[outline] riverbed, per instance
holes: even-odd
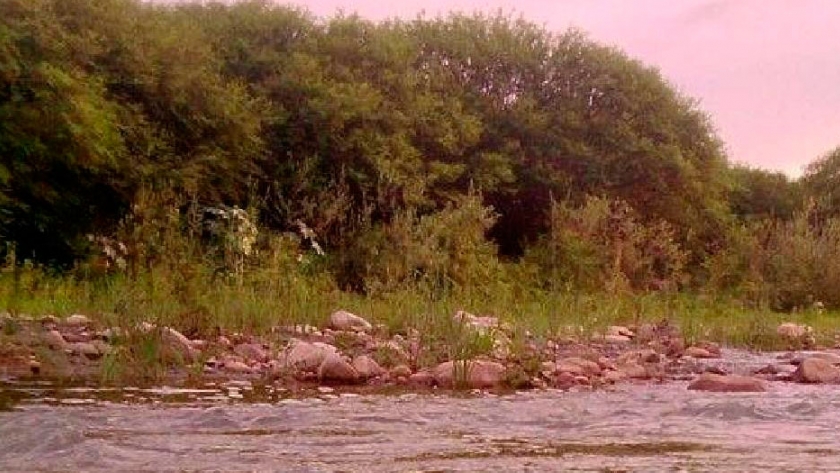
[[[483,471],[834,471],[840,470],[840,391],[836,385],[807,385],[784,382],[770,383],[766,393],[722,394],[686,390],[686,382],[623,384],[607,390],[544,390],[503,393],[434,391],[421,393],[361,394],[320,389],[305,395],[242,383],[224,383],[189,389],[177,387],[128,388],[58,387],[47,382],[3,384],[0,390],[16,399],[11,411],[0,412],[0,471],[300,471],[304,472]],[[747,371],[776,355],[729,352],[730,371]]]

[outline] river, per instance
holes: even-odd
[[[661,384],[625,384],[606,391],[532,391],[495,395],[484,393],[457,395],[444,393],[373,395],[314,391],[310,397],[290,396],[282,390],[256,388],[241,382],[186,389],[164,387],[149,389],[58,388],[47,383],[4,383],[0,389],[18,399],[12,410],[0,413],[0,471],[293,471],[297,472],[498,471],[840,471],[840,391],[837,386],[817,386],[777,382],[769,384],[767,393],[719,394],[688,391],[684,381]],[[729,353],[736,372],[772,358],[772,354]]]

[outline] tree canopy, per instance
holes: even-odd
[[[321,20],[302,10],[259,0],[161,5],[132,0],[0,0],[0,215],[0,239],[14,243],[23,257],[69,265],[79,254],[84,234],[106,233],[124,219],[141,189],[172,189],[196,201],[258,208],[262,224],[283,231],[305,221],[331,249],[350,248],[366,229],[410,213],[419,217],[442,212],[474,191],[495,211],[489,234],[504,255],[517,257],[551,229],[550,210],[557,199],[582,206],[590,196],[626,202],[642,224],[666,223],[695,262],[715,248],[731,215],[731,201],[740,213],[789,213],[787,199],[772,205],[775,210],[752,208],[783,183],[776,177],[731,170],[711,123],[695,101],[676,92],[658,71],[575,30],[554,33],[519,18],[502,15],[462,15],[376,23],[349,14]]]

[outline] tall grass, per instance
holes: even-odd
[[[709,265],[713,283],[704,291],[679,291],[684,256],[669,238],[654,246],[641,235],[669,236],[668,229],[648,227],[635,220],[626,208],[595,200],[577,211],[569,207],[554,208],[555,228],[540,248],[519,262],[500,262],[483,235],[494,218],[473,194],[443,212],[430,216],[405,215],[388,226],[369,229],[368,251],[360,253],[362,291],[341,290],[331,259],[301,245],[300,239],[290,235],[254,234],[253,252],[228,237],[207,240],[199,221],[176,209],[190,206],[152,196],[138,206],[116,236],[126,245],[125,266],[106,265],[97,272],[97,265],[81,264],[75,272],[59,273],[14,260],[14,252],[0,269],[0,310],[29,315],[85,313],[110,326],[133,327],[143,321],[170,326],[197,338],[221,330],[265,334],[274,327],[295,324],[323,325],[333,310],[348,309],[386,326],[391,334],[417,329],[425,336],[452,342],[452,346],[487,350],[483,340],[466,340],[451,317],[458,310],[496,316],[513,326],[516,333],[542,337],[561,334],[587,337],[613,325],[669,322],[681,328],[689,343],[707,338],[736,346],[763,348],[781,347],[774,328],[782,321],[798,321],[812,326],[832,343],[834,315],[803,303],[797,311],[777,312],[774,301],[800,287],[797,303],[818,297],[834,303],[836,261],[840,261],[840,225],[830,224],[817,231],[803,220],[775,227],[763,240],[753,235],[741,242],[742,253],[720,253]],[[576,276],[599,274],[601,282],[621,279],[630,284],[574,284]],[[609,235],[609,222],[622,226],[621,238]],[[607,256],[597,259],[579,259],[576,251]],[[664,288],[654,291],[646,289],[652,282],[663,282]],[[585,270],[573,265],[585,260],[595,266]],[[810,265],[797,272],[784,265]],[[575,275],[564,278],[561,269]]]

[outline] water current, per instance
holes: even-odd
[[[10,411],[0,412],[0,471],[284,471],[307,472],[580,471],[840,471],[840,389],[836,386],[818,386],[776,382],[768,384],[768,392],[743,394],[704,393],[686,390],[686,382],[625,384],[606,391],[533,391],[494,395],[486,393],[459,395],[448,393],[361,394],[313,391],[311,396],[290,396],[288,392],[237,382],[186,389],[173,387],[101,389],[79,387],[62,388],[46,383],[8,383],[0,384],[0,394],[16,399]],[[744,371],[774,358],[773,354],[754,355],[743,352],[728,352],[733,371]]]

